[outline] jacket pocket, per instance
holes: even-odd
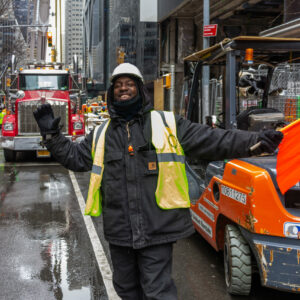
[[[123,153],[120,151],[116,152],[109,152],[105,153],[104,160],[104,168],[105,178],[108,180],[116,180],[121,178],[123,173],[124,173],[124,168]]]
[[[140,158],[140,162],[139,160],[140,166],[140,174],[144,176],[153,175],[157,175],[158,173],[158,167],[156,151],[155,150],[151,150],[149,151],[141,151],[139,152]]]

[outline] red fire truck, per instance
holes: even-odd
[[[85,135],[84,118],[80,111],[80,98],[82,93],[79,87],[77,74],[72,73],[67,69],[63,69],[62,63],[33,63],[27,65],[17,71],[12,67],[6,76],[6,86],[6,105],[7,113],[3,120],[2,129],[2,147],[4,151],[5,160],[10,162],[15,161],[17,152],[30,151],[35,151],[38,157],[48,157],[50,154],[41,142],[42,140],[39,129],[33,115],[34,110],[43,103],[50,103],[54,111],[54,115],[62,117],[60,123],[62,126],[61,132],[69,138],[75,140]]]

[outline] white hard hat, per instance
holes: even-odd
[[[141,73],[137,67],[132,64],[128,63],[121,63],[123,64],[119,64],[114,70],[110,79],[111,81],[112,82],[115,77],[122,75],[130,75],[136,77],[142,81],[143,83],[143,77]]]

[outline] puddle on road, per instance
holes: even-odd
[[[18,172],[16,168],[12,166],[13,167],[6,168],[3,164],[0,168],[0,206],[5,199],[6,195],[12,187],[14,184],[14,183],[19,181],[18,174]],[[1,210],[1,206],[0,208]]]
[[[35,281],[34,291],[45,289],[57,300],[91,299],[107,299],[106,291],[93,254],[88,235],[86,231],[78,205],[74,200],[72,187],[66,181],[67,177],[63,174],[49,174],[49,170],[26,169],[26,171],[10,166],[0,170],[0,242],[6,242],[9,249],[12,261],[16,260],[6,272],[12,272],[11,278],[16,277],[14,284],[21,286],[26,281]],[[16,247],[16,242],[11,242],[11,238],[4,239],[6,235],[14,237],[22,247]],[[31,255],[30,262],[35,261],[34,265],[27,261]],[[15,228],[23,228],[21,232]]]
[[[48,283],[50,289],[53,293],[56,299],[101,299],[99,294],[97,291],[99,287],[93,286],[93,285],[97,279],[97,274],[93,274],[93,276],[88,272],[85,271],[86,275],[82,273],[82,263],[79,258],[73,257],[74,253],[69,254],[70,250],[66,240],[62,239],[57,239],[52,241],[45,241],[41,255],[45,263],[43,268],[40,273],[40,279]],[[92,254],[88,253],[86,254],[89,256]],[[89,270],[94,272],[97,270]]]

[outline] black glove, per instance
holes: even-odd
[[[250,148],[252,156],[253,155],[258,155],[262,153],[273,153],[276,149],[280,143],[283,138],[283,133],[275,130],[269,129],[270,130],[265,130],[259,133],[258,138],[259,145],[258,147],[254,147],[255,149]]]
[[[59,133],[60,132],[59,123],[61,118],[59,117],[54,118],[54,116],[53,111],[51,105],[47,103],[48,104],[43,104],[37,108],[37,110],[33,112],[35,118],[38,125],[40,129],[41,134],[45,139],[47,134],[52,136]]]

